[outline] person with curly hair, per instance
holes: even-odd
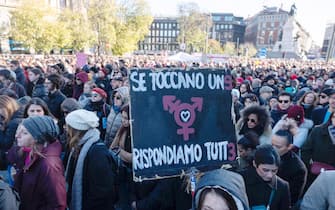
[[[237,139],[241,139],[247,132],[252,131],[253,131],[258,134],[260,144],[270,143],[271,134],[270,115],[266,108],[262,106],[258,105],[251,105],[242,110],[241,117],[241,119],[237,122],[236,127],[236,129]]]

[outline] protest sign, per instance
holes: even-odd
[[[140,180],[179,175],[193,166],[201,171],[210,170],[232,162],[236,157],[236,142],[235,131],[231,115],[232,99],[231,95],[232,79],[230,73],[222,70],[194,70],[190,71],[178,70],[170,70],[156,71],[131,69],[130,78],[131,116],[131,129],[133,144],[133,169],[135,178]]]
[[[87,54],[83,53],[79,52],[81,53],[77,53],[76,56],[76,67],[82,68],[86,63],[87,65]]]

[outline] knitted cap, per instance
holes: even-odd
[[[65,118],[66,124],[75,129],[80,130],[88,130],[92,128],[95,128],[99,126],[99,120],[96,114],[93,112],[82,109],[79,109],[69,113]]]
[[[88,81],[88,74],[86,72],[82,71],[76,74],[76,78],[78,78],[84,83]]]
[[[299,126],[302,122],[303,124],[304,118],[304,110],[302,106],[296,105],[291,106],[288,110],[287,117],[290,118],[291,118],[298,122],[298,124]]]
[[[107,94],[103,89],[99,88],[94,88],[93,87],[92,92],[95,92],[102,96],[103,98],[107,98]]]
[[[46,142],[53,142],[57,137],[59,133],[59,129],[55,122],[54,121],[50,116],[33,116],[28,118],[27,118],[22,121],[22,124],[32,136],[37,143],[42,144]]]
[[[274,90],[274,89],[268,86],[264,86],[260,88],[259,93],[273,92]]]

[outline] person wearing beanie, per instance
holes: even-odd
[[[296,105],[292,105],[288,110],[287,115],[284,115],[281,120],[277,122],[272,131],[273,135],[274,134],[279,130],[288,130],[293,136],[293,142],[292,146],[295,146],[291,148],[291,149],[297,152],[303,145],[307,138],[309,131],[313,126],[313,121],[308,119],[304,119],[304,110],[302,106]]]
[[[68,205],[69,209],[74,210],[105,209],[114,210],[114,206],[117,200],[117,193],[115,187],[115,177],[114,175],[116,172],[112,165],[113,161],[108,149],[100,139],[100,133],[97,128],[99,125],[99,120],[95,113],[93,112],[82,109],[78,109],[68,114],[65,119],[70,140],[69,143],[70,152],[66,166],[65,174],[68,186],[67,197]]]
[[[249,209],[249,205],[245,185],[243,179],[240,174],[223,169],[217,169],[212,171],[206,172],[199,180],[196,185],[195,194],[195,209],[199,210],[206,209],[225,209],[236,210]]]
[[[61,107],[60,107],[62,102],[66,99],[66,97],[60,90],[60,88],[62,84],[62,79],[60,75],[56,74],[52,74],[48,75],[45,81],[45,87],[46,85],[48,91],[48,95],[45,101],[46,101],[47,104],[49,109],[54,117],[58,120],[60,120],[62,117]]]
[[[17,145],[12,147],[8,153],[8,159],[11,164],[15,166],[17,173],[14,178],[15,179],[14,186],[20,196],[21,200],[20,209],[24,210],[41,209],[49,209],[66,210],[66,187],[63,164],[60,158],[61,146],[57,138],[59,131],[58,127],[50,116],[34,116],[23,120],[16,133]]]
[[[121,108],[125,105],[129,103],[129,88],[127,87],[121,87],[116,89],[113,98],[112,108],[111,109],[107,119],[107,125],[105,137],[105,144],[109,147],[113,140],[116,134],[116,133],[121,126],[122,123]]]
[[[84,71],[82,71],[78,73],[75,76],[75,83],[73,89],[73,93],[72,97],[78,100],[78,99],[83,92],[84,84],[89,80],[88,78],[88,74]]]
[[[89,111],[95,112],[97,116],[99,119],[99,126],[98,128],[100,132],[101,139],[105,139],[105,135],[107,126],[107,118],[109,114],[111,109],[110,105],[106,103],[107,95],[105,91],[100,88],[93,88],[92,91],[92,96],[89,102],[85,105],[84,109],[88,110]]]
[[[280,157],[277,151],[270,144],[265,144],[257,147],[254,157],[253,163],[253,167],[247,168],[249,169],[240,173],[243,177],[245,184],[250,209],[261,209],[282,210],[286,210],[290,209],[290,195],[289,186],[288,182],[287,182],[276,175],[281,161]]]

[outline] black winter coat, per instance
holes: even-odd
[[[331,165],[335,167],[335,146],[332,142],[329,135],[328,131],[328,127],[325,125],[320,125],[322,126],[317,126],[314,128],[312,130],[306,141],[302,147],[301,152],[302,159],[305,164],[309,169],[310,162],[311,160],[324,163]]]
[[[46,101],[47,104],[50,111],[55,118],[60,119],[63,117],[63,114],[61,110],[61,104],[66,98],[66,96],[59,90],[57,90],[53,93],[49,93],[47,98]]]
[[[275,124],[281,119],[283,115],[287,114],[287,110],[283,111],[285,110],[272,110],[270,114],[271,114],[272,122],[272,126],[273,128]]]
[[[82,196],[82,210],[114,210],[114,206],[118,198],[115,186],[115,168],[113,168],[113,161],[106,146],[100,141],[91,146],[84,161],[83,169]],[[68,177],[68,186],[72,186],[73,179],[73,175],[75,171],[77,159],[72,158],[70,161],[68,168],[69,172],[68,173],[72,177]],[[69,204],[71,201],[71,195],[72,189],[69,187],[67,194],[67,200]]]
[[[148,195],[144,198],[138,201],[137,202],[137,210],[157,210],[155,209],[164,210],[187,210],[191,209],[192,205],[192,198],[190,193],[185,192],[185,185],[182,178],[177,177],[175,178],[163,179],[159,181]]]
[[[21,122],[23,118],[23,114],[22,110],[17,110],[19,111],[16,111],[8,123],[4,131],[1,131],[0,129],[0,169],[2,170],[6,169],[7,165],[7,161],[6,154],[7,150],[12,146],[15,139],[15,134],[18,126]]]
[[[21,84],[25,89],[27,85],[27,80],[24,74],[24,70],[23,69],[19,67],[20,68],[15,69],[14,71],[16,75],[16,81]]]
[[[314,109],[311,115],[312,120],[314,124],[314,126],[319,125],[321,125],[322,124],[326,113],[328,109],[328,106],[320,108],[318,108]]]
[[[269,183],[265,182],[256,172],[255,168],[250,168],[246,171],[240,172],[243,177],[246,185],[246,190],[249,202],[250,207],[254,206],[261,205],[267,206],[268,204],[272,188]],[[285,181],[277,176],[276,175],[276,180],[274,184],[275,192],[270,208],[272,210],[290,210],[290,199],[289,184]]]
[[[47,95],[47,91],[44,85],[44,80],[43,78],[39,78],[35,85],[33,82],[29,82],[27,85],[27,95],[28,95],[32,97],[38,97],[44,100],[46,99]]]
[[[289,184],[291,196],[291,203],[294,204],[301,198],[306,182],[307,176],[307,170],[305,165],[303,162],[296,153],[290,151],[282,156],[281,157],[281,164],[278,171],[277,175],[281,178],[288,182]]]

